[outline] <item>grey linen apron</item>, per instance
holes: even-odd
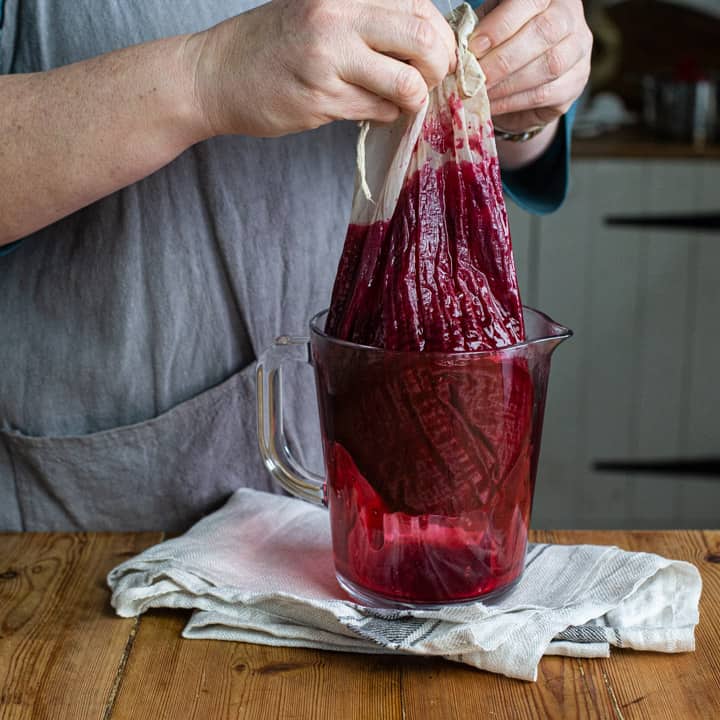
[[[164,169],[26,238],[16,251],[0,258],[0,530],[181,530],[220,504],[239,485],[277,491],[260,460],[256,445],[254,361],[279,333],[305,334],[309,317],[327,304],[345,232],[353,184],[355,128],[352,123],[337,123],[313,132],[277,139],[222,137],[194,146]],[[143,41],[204,28],[260,3],[249,0],[78,0],[5,0],[4,24],[0,34],[0,74],[41,71]],[[321,465],[312,375],[308,368],[294,377],[290,416],[291,442],[315,470]]]

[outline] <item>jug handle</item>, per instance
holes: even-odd
[[[325,505],[325,478],[307,469],[293,456],[284,433],[283,412],[283,392],[282,365],[290,361],[311,364],[309,337],[281,336],[275,339],[274,345],[264,352],[258,359],[256,372],[257,388],[257,428],[259,448],[265,465],[269,471],[285,490],[302,499],[320,505]]]

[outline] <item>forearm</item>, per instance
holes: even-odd
[[[517,142],[498,140],[497,145],[498,155],[501,168],[505,170],[514,170],[530,164],[544,153],[550,145],[555,137],[559,127],[559,118],[548,124],[543,130],[534,137],[524,142]]]
[[[274,0],[188,38],[179,37],[140,45],[50,72],[20,76],[0,77],[0,245],[15,240],[159,169],[193,143],[215,134],[241,134],[271,137],[311,129],[336,119],[393,121],[401,110],[418,111],[430,87],[445,77],[455,63],[455,41],[448,24],[430,0],[419,0],[402,9],[395,0],[359,0],[342,4],[332,0]]]
[[[0,246],[16,240],[148,175],[166,164],[188,147],[204,137],[194,101],[192,72],[188,72],[185,37],[176,37],[135,46],[47,72],[0,77]]]

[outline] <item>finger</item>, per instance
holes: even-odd
[[[414,113],[420,110],[428,94],[428,87],[419,70],[409,64],[380,53],[369,50],[365,47],[361,47],[355,52],[349,52],[348,57],[339,70],[341,79],[351,84],[356,85],[390,102],[403,110]]]
[[[482,18],[494,9],[500,4],[501,0],[484,0],[481,5],[474,8],[474,10],[478,18]]]
[[[479,20],[470,42],[471,50],[480,56],[492,48],[498,47],[503,43],[507,41],[534,17],[547,9],[551,0],[509,0],[501,3]]]
[[[456,57],[456,38],[446,19],[431,0],[372,0],[372,4],[392,11],[414,16],[429,21],[438,33],[447,49],[451,71],[455,71]]]
[[[501,99],[548,83],[560,78],[568,72],[585,57],[585,51],[576,41],[574,37],[569,36],[537,58],[518,70],[513,72],[503,80],[499,82],[488,84],[488,96],[491,101]]]
[[[379,8],[374,8],[364,14],[358,31],[365,42],[375,51],[387,54],[401,60],[407,60],[420,71],[428,86],[432,88],[439,84],[450,70],[450,58],[444,42],[435,27],[429,20]]]
[[[527,23],[511,38],[482,56],[481,64],[486,76],[488,88],[504,80],[513,73],[545,54],[566,38],[570,37],[571,28],[567,17],[563,12],[551,9],[536,16]],[[581,44],[576,40],[576,45]]]
[[[566,112],[574,100],[578,97],[587,81],[588,71],[584,62],[578,62],[568,73],[553,81],[491,102],[491,112],[493,116],[510,113],[542,109],[559,110],[559,114]]]
[[[336,119],[357,120],[370,120],[381,123],[387,123],[395,121],[400,113],[400,108],[392,103],[358,86],[346,84],[338,100],[336,108],[330,111]]]

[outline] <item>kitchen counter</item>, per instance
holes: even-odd
[[[695,146],[688,143],[665,141],[657,138],[648,131],[641,128],[627,128],[613,132],[607,133],[595,138],[574,138],[572,142],[572,158],[611,158],[681,159],[720,160],[720,144],[708,144],[704,146]]]
[[[537,718],[691,719],[720,717],[720,531],[543,531],[534,533],[534,541],[613,544],[632,550],[651,551],[694,563],[702,573],[704,585],[696,653],[673,655],[614,650],[610,658],[592,660],[551,657],[542,660],[537,684],[495,676],[443,660],[335,653],[215,641],[185,640],[179,636],[187,616],[185,612],[153,611],[137,619],[118,619],[112,612],[104,576],[115,565],[163,538],[160,533],[120,534],[0,534],[0,719],[67,720],[171,719],[276,718],[368,719]]]

